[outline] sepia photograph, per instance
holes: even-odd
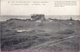
[[[79,10],[80,12],[79,3],[80,3],[79,0],[50,0],[51,1],[47,0],[23,0],[25,1],[21,0],[1,0],[1,6],[0,23],[0,42],[1,52],[31,52],[29,51],[34,52],[50,52],[50,50],[52,50],[51,52],[79,52],[80,48],[80,15]],[[38,51],[35,51],[36,50]]]

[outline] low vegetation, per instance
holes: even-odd
[[[58,44],[53,45],[54,43],[51,44],[54,46],[47,46],[47,48],[45,47],[39,49],[59,49],[57,50],[61,49],[65,49],[64,50],[68,49],[72,50],[76,49],[74,50],[78,50],[79,48],[78,36],[80,33],[79,34],[80,28],[79,30],[80,24],[79,26],[80,22],[80,21],[77,21],[73,20],[72,24],[69,24],[70,20],[54,20],[50,22],[46,22],[46,21],[41,24],[40,23],[38,24],[37,22],[33,21],[29,20],[31,21],[27,20],[29,21],[24,20],[26,21],[22,20],[12,19],[5,22],[1,22],[3,23],[1,25],[2,29],[0,28],[1,33],[2,31],[1,38],[1,50],[10,50],[25,49],[29,49],[29,48],[37,46],[46,42],[53,41],[55,41],[60,40],[60,41],[67,37],[71,36],[75,36],[74,38],[68,39],[64,41],[59,43],[58,41]],[[17,30],[22,30],[20,29],[25,30],[27,30],[22,32],[17,32]],[[30,31],[26,31],[29,29],[31,29]]]

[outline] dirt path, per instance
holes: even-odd
[[[59,43],[64,41],[65,40],[70,39],[76,37],[74,36],[70,36],[59,40],[51,41],[46,42],[42,44],[29,48],[28,50],[41,49],[39,48],[45,47],[49,45],[50,46],[55,45]]]

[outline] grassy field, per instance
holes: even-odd
[[[44,49],[47,50],[45,49],[50,50],[78,50],[79,48],[79,41],[80,31],[79,33],[80,29],[80,21],[71,20],[73,21],[67,20],[54,20],[50,22],[48,21],[47,20],[42,23],[37,22],[33,21],[24,20],[16,19],[11,19],[5,22],[1,22],[1,29],[0,27],[1,34],[1,38],[0,36],[1,42],[1,50],[13,50],[26,49],[33,50],[35,49],[40,50]],[[19,32],[17,31],[19,30],[23,30],[25,31]],[[70,24],[71,23],[73,24]]]

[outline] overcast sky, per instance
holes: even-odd
[[[79,0],[5,0],[1,0],[1,15],[25,15],[38,14],[52,15],[79,15],[80,14],[79,11],[80,11],[79,8]],[[55,7],[54,3],[56,2],[54,1],[77,1],[76,4],[77,2],[76,6],[69,6],[59,7]],[[32,3],[35,2],[35,1],[39,2],[40,5],[31,5],[36,3]],[[23,2],[25,2],[23,1],[28,2],[30,3],[25,3],[26,4],[30,4],[28,5],[24,5],[24,4]],[[23,5],[14,5],[15,4],[23,4]],[[15,3],[16,2],[20,2],[22,3]],[[40,3],[43,2],[45,3]],[[12,3],[13,1],[14,3]],[[66,19],[65,17],[64,19]],[[12,5],[11,6],[11,4],[12,4]],[[46,5],[43,5],[44,4]],[[78,19],[78,18],[77,17],[77,19]]]
[[[55,1],[57,1],[57,0],[1,0],[1,15],[30,15],[30,14],[45,14],[45,15],[79,15],[79,1],[78,0],[71,0],[71,1],[77,1],[77,3],[76,6],[54,7],[54,3],[55,3]],[[39,2],[39,4],[44,4],[40,2],[44,2],[45,5],[31,5],[36,3],[33,3],[35,1]],[[22,3],[22,4],[29,4],[29,5],[11,5],[11,4],[21,4]],[[63,1],[69,1],[69,0],[63,0]],[[15,3],[21,1],[21,3]],[[23,3],[25,1],[26,3]],[[14,3],[11,2],[13,1]],[[58,0],[59,2],[60,0]],[[28,1],[29,3],[27,3]],[[61,1],[62,1],[62,0]],[[45,3],[46,2],[46,3]]]

